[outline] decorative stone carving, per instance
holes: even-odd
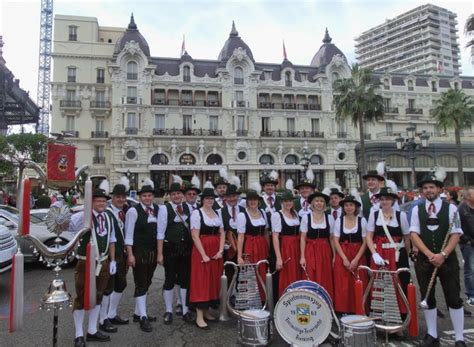
[[[201,139],[199,142],[199,145],[197,146],[199,162],[200,163],[202,164],[204,161],[205,148],[205,144],[204,140]]]
[[[345,64],[345,60],[344,59],[340,54],[335,54],[337,55],[334,55],[331,61],[331,64],[334,64],[334,66],[339,67],[344,65]]]
[[[177,140],[175,139],[173,139],[169,148],[169,149],[171,153],[171,160],[172,164],[176,164],[177,162],[177,150],[178,152]]]
[[[138,43],[133,40],[130,41],[125,43],[123,51],[124,50],[131,55],[134,55],[138,53],[141,53],[141,50]]]
[[[237,47],[239,48],[234,49],[233,54],[239,62],[240,62],[248,56],[246,50],[241,47]]]
[[[283,162],[283,152],[284,150],[283,141],[280,140],[278,143],[277,150],[276,148],[277,155],[277,159],[279,164],[282,164]]]

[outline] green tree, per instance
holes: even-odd
[[[474,119],[474,105],[472,99],[461,90],[451,89],[442,93],[440,99],[434,101],[433,104],[434,108],[431,110],[431,114],[435,119],[437,123],[437,127],[442,129],[445,131],[450,130],[454,130],[457,155],[459,185],[464,187],[464,178],[462,157],[461,134],[464,129],[470,129]]]
[[[467,44],[466,47],[471,47],[471,56],[473,64],[474,64],[474,14],[471,14],[466,21],[465,26],[465,33],[470,39]]]
[[[384,107],[383,98],[375,93],[379,84],[374,82],[372,78],[372,72],[367,69],[359,67],[357,63],[351,66],[351,77],[336,80],[333,84],[334,97],[333,101],[335,108],[337,119],[350,119],[353,125],[359,129],[360,145],[360,150],[359,171],[360,177],[365,174],[367,169],[366,164],[365,141],[365,131],[364,126],[366,122],[374,122],[384,117]]]
[[[45,163],[46,158],[48,138],[44,134],[24,133],[20,133],[16,134],[13,134],[0,138],[0,161],[5,161],[18,168],[18,185],[21,180],[28,161],[33,161],[39,164]]]

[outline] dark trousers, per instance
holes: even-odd
[[[460,296],[460,269],[456,253],[454,251],[438,270],[437,277],[440,281],[443,291],[446,303],[449,308],[458,309],[464,305]],[[424,254],[419,253],[415,266],[415,270],[420,290],[422,300],[425,298],[429,282],[435,267],[431,264]],[[435,283],[431,290],[427,301],[429,310],[436,308],[435,290]]]
[[[165,290],[173,290],[174,285],[178,285],[183,289],[188,289],[190,279],[191,257],[191,253],[192,245],[185,245],[183,244],[179,245],[169,242],[165,242],[163,246],[163,251],[165,275],[165,280],[163,288]]]
[[[73,310],[82,310],[84,306],[85,280],[85,267],[86,263],[85,260],[78,260],[75,269],[75,280],[76,298],[74,299]],[[96,276],[96,305],[100,305],[102,301],[102,298],[108,282],[110,276],[109,273],[109,262],[110,261],[106,260],[102,262],[101,272],[100,270],[99,276]]]
[[[135,260],[135,266],[133,269],[133,273],[135,286],[134,297],[139,297],[147,294],[149,288],[152,282],[152,279],[157,266],[157,259],[156,250],[139,250],[133,249]]]
[[[116,257],[117,270],[115,275],[111,275],[108,282],[106,290],[104,291],[104,295],[110,295],[114,291],[118,293],[122,293],[128,284],[126,279],[128,271],[128,266],[126,261],[126,257],[124,253],[120,254],[117,254]]]

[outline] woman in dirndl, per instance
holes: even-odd
[[[288,285],[294,282],[302,279],[302,270],[299,263],[300,255],[300,239],[299,234],[300,222],[299,217],[294,208],[294,196],[291,191],[287,191],[280,196],[282,203],[282,208],[279,212],[274,212],[271,217],[272,235],[273,246],[276,258],[276,270],[279,271],[278,284],[278,298],[283,294]]]
[[[205,329],[209,329],[206,320],[211,321],[217,320],[208,312],[209,306],[214,306],[218,303],[220,290],[220,277],[223,271],[223,255],[225,236],[220,210],[216,211],[212,208],[216,196],[213,188],[206,188],[201,195],[202,207],[193,211],[191,218],[191,231],[194,244],[193,246],[191,260],[191,271],[190,292],[189,297],[190,305],[196,307],[196,324],[198,328]]]
[[[390,187],[383,187],[376,196],[380,203],[380,209],[371,209],[367,225],[367,233],[366,238],[367,246],[372,254],[371,268],[378,269],[383,265],[388,270],[395,271],[399,268],[409,268],[408,254],[410,246],[409,225],[406,213],[395,209],[394,205],[399,196]],[[409,272],[403,272],[399,274],[400,284],[406,296],[410,276]],[[401,299],[397,291],[397,299],[400,312],[402,315],[407,313],[407,308]]]
[[[335,311],[338,313],[355,313],[355,285],[357,269],[359,265],[366,265],[366,260],[365,256],[366,244],[365,238],[367,224],[365,218],[359,216],[360,202],[356,200],[354,196],[349,195],[339,202],[343,210],[341,217],[334,222],[333,239],[336,255],[334,266],[335,300],[334,301]],[[367,284],[367,273],[361,270],[360,279],[364,282],[364,288]]]
[[[237,232],[238,234],[237,255],[238,264],[241,265],[247,262],[254,264],[261,260],[268,259],[269,253],[269,238],[268,223],[266,215],[264,211],[258,208],[260,197],[256,191],[251,190],[247,193],[246,200],[246,206],[245,211],[241,212],[237,215]],[[260,265],[258,269],[262,280],[265,281],[265,277],[267,265]],[[264,300],[265,296],[263,289],[258,281],[261,299]]]
[[[333,254],[331,233],[334,223],[333,217],[325,212],[329,199],[327,195],[320,192],[315,192],[308,197],[312,212],[302,217],[300,228],[301,233],[300,240],[301,253],[300,260],[300,264],[305,272],[308,279],[317,283],[325,289],[334,301],[333,269],[332,264]]]

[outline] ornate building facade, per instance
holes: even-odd
[[[309,65],[293,65],[287,58],[278,64],[256,62],[250,48],[239,35],[234,25],[216,60],[194,59],[186,52],[179,58],[152,57],[146,40],[139,31],[132,16],[127,29],[100,27],[96,18],[56,15],[55,21],[52,125],[52,131],[71,133],[78,148],[77,165],[90,164],[93,174],[108,176],[114,184],[123,173],[129,175],[136,188],[145,177],[151,177],[160,189],[168,186],[172,173],[189,179],[195,172],[204,181],[215,177],[222,166],[240,177],[244,188],[259,178],[263,171],[279,170],[282,185],[287,178],[299,182],[304,167],[302,161],[308,161],[320,186],[335,182],[347,187],[356,186],[358,131],[349,122],[336,120],[332,104],[332,81],[351,75],[345,55],[333,44],[327,30],[322,44]],[[428,110],[440,92],[450,87],[462,88],[474,95],[473,79],[460,77],[393,75],[373,75],[381,84],[380,92],[386,100],[387,115],[384,121],[369,126],[366,134],[370,166],[377,159],[395,160],[391,166],[401,186],[408,184],[410,170],[404,153],[396,153],[394,139],[412,123],[416,124],[417,131],[430,131],[437,148],[447,155],[453,139],[437,132]],[[426,153],[432,160],[422,162],[421,170],[429,170],[440,152],[435,155]],[[457,169],[451,158],[447,161],[449,171]],[[466,136],[466,148],[470,150],[474,142]]]

